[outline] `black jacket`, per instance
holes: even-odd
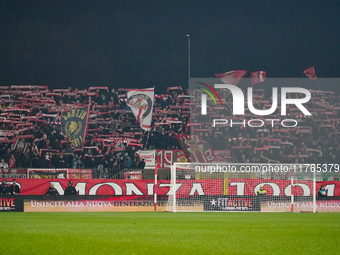
[[[77,195],[77,191],[76,191],[75,187],[71,186],[67,186],[65,189],[64,195]]]
[[[20,194],[20,189],[18,185],[16,184],[14,187],[12,184],[9,188],[9,190],[12,196],[14,194],[12,193]]]
[[[138,164],[137,169],[144,169],[146,164],[145,161],[140,161]]]
[[[10,194],[10,192],[9,188],[7,184],[5,185],[1,184],[0,187],[0,195],[6,195]]]
[[[45,194],[46,195],[53,195],[51,196],[59,195],[58,190],[57,192],[56,188],[53,188],[49,187],[49,188]]]

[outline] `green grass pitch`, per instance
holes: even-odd
[[[320,213],[316,214],[308,213],[157,213],[147,212],[133,213],[0,213],[1,236],[0,241],[0,254],[127,254],[262,254],[340,254],[340,213]]]

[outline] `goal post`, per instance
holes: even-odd
[[[316,177],[315,164],[257,164],[227,163],[221,162],[219,163],[174,163],[171,167],[170,187],[166,210],[172,212],[191,212],[214,211],[242,211],[265,212],[316,212]]]

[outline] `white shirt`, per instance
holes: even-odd
[[[0,168],[9,168],[9,166],[6,162],[2,163],[1,161],[0,166]]]

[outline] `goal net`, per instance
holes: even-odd
[[[171,182],[166,211],[175,212],[229,211],[250,211],[273,212],[316,212],[316,173],[314,164],[247,164],[225,163],[175,163],[171,168]]]

